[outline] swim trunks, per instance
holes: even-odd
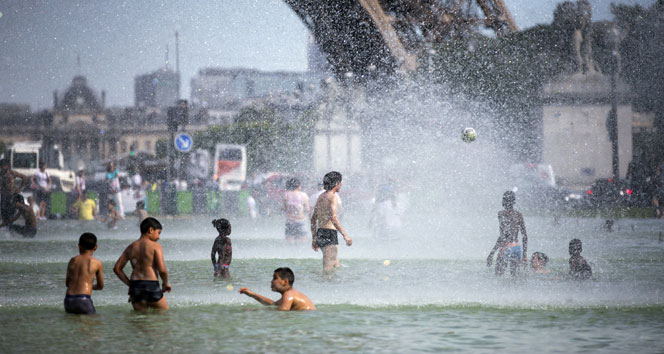
[[[296,221],[291,220],[287,220],[285,226],[285,237],[294,237],[299,238],[303,237],[307,235],[307,225],[306,220]]]
[[[504,260],[507,261],[517,261],[521,259],[522,257],[522,251],[521,246],[518,244],[511,247],[508,247],[505,252],[504,256]]]
[[[328,229],[318,228],[317,233],[316,242],[319,248],[322,248],[326,246],[334,245],[338,245],[337,230],[332,229]]]
[[[159,281],[135,280],[131,280],[128,294],[129,294],[131,303],[138,302],[150,302],[150,303],[159,301],[163,297],[163,293],[159,285]]]
[[[65,311],[68,313],[77,314],[93,314],[97,313],[92,300],[89,295],[84,294],[82,295],[66,295],[64,302]]]
[[[20,234],[25,237],[34,237],[36,234],[37,230],[23,225],[10,225],[9,228],[12,231]]]

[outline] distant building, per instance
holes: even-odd
[[[243,69],[207,68],[200,70],[197,76],[191,80],[191,97],[192,105],[217,110],[236,110],[256,99],[291,95],[300,96],[307,92],[315,89],[309,73],[281,72],[267,72],[251,69]]]
[[[179,74],[167,69],[162,69],[151,73],[137,76],[135,79],[135,106],[139,108],[158,108],[163,109],[174,105],[178,99]]]

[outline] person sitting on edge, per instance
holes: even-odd
[[[214,269],[214,275],[224,278],[230,278],[230,274],[229,267],[232,260],[232,248],[231,239],[227,236],[231,234],[231,223],[226,219],[216,219],[212,221],[212,225],[216,228],[219,234],[214,241],[211,252],[211,258]],[[216,254],[220,254],[217,261]]]
[[[573,279],[578,280],[586,280],[592,278],[592,270],[590,266],[585,259],[581,256],[582,248],[582,244],[581,240],[575,238],[569,242],[569,252],[570,256],[569,263],[570,268],[568,273]]]
[[[19,194],[15,194],[13,198],[14,206],[15,210],[17,211],[13,218],[9,220],[7,225],[1,223],[0,227],[8,225],[10,231],[20,234],[25,237],[35,237],[37,230],[37,219],[33,210],[29,205],[25,204],[23,196]],[[25,221],[25,225],[13,225],[14,222],[22,215]]]
[[[522,214],[514,209],[515,199],[515,194],[511,191],[504,192],[502,203],[504,209],[498,213],[500,235],[489,255],[487,258],[487,266],[490,267],[493,260],[494,253],[498,250],[495,273],[497,275],[502,275],[508,263],[510,264],[510,274],[515,277],[518,265],[522,262],[527,263],[527,237],[525,225]],[[523,251],[518,241],[518,234],[520,230],[522,234]]]
[[[326,192],[322,194],[317,199],[313,213],[310,220],[312,236],[312,247],[316,252],[320,248],[323,254],[323,268],[326,273],[339,265],[338,255],[338,246],[337,231],[341,233],[348,247],[352,245],[352,239],[347,234],[341,225],[338,218],[337,213],[338,198],[337,193],[340,189],[342,185],[342,176],[340,172],[333,171],[325,174],[323,182]]]
[[[102,262],[92,256],[97,249],[97,239],[94,234],[85,232],[81,235],[78,243],[79,255],[71,258],[67,266],[66,283],[67,290],[64,302],[65,311],[69,313],[78,314],[95,314],[96,310],[91,298],[92,290],[102,290],[104,286]],[[96,276],[96,283],[93,282]]]
[[[548,256],[546,254],[539,252],[534,252],[531,257],[530,264],[532,271],[537,274],[549,274],[551,271],[546,266],[549,260]]]
[[[239,292],[248,296],[267,306],[273,305],[278,306],[278,310],[282,311],[301,310],[316,310],[315,306],[307,296],[293,288],[294,278],[294,274],[290,268],[286,267],[275,269],[271,283],[271,290],[279,293],[283,296],[279,300],[275,301],[253,292],[246,287],[242,287]]]
[[[117,223],[121,218],[120,214],[118,212],[115,207],[115,201],[110,199],[108,201],[108,215],[104,217],[101,221],[103,222],[107,222],[108,221],[107,227],[110,229],[117,229]]]
[[[114,272],[122,282],[129,286],[129,300],[132,304],[135,311],[144,311],[150,308],[168,310],[168,304],[159,286],[158,275],[162,278],[163,292],[171,292],[171,286],[168,280],[168,272],[164,263],[162,246],[157,243],[160,237],[162,226],[158,220],[152,217],[148,217],[140,225],[141,236],[138,240],[131,243],[123,252],[114,265]],[[132,272],[129,279],[123,269],[131,259]]]
[[[133,213],[133,215],[138,217],[139,219],[139,224],[148,217],[148,213],[145,209],[145,202],[141,200],[136,202],[136,207]]]
[[[27,184],[28,178],[22,174],[10,169],[10,163],[9,159],[4,158],[0,160],[0,212],[2,219],[2,225],[6,226],[11,225],[10,221],[14,216],[16,212],[14,206],[13,197],[16,193],[20,193]],[[16,186],[16,179],[20,179],[21,183]]]

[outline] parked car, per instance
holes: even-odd
[[[599,208],[627,207],[632,205],[632,190],[631,190],[628,182],[624,180],[615,180],[612,178],[603,178],[595,181],[587,190],[586,200],[590,207]]]

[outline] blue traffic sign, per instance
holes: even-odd
[[[189,152],[193,146],[193,140],[191,136],[189,134],[185,133],[179,133],[175,136],[174,143],[175,149],[181,152]]]

